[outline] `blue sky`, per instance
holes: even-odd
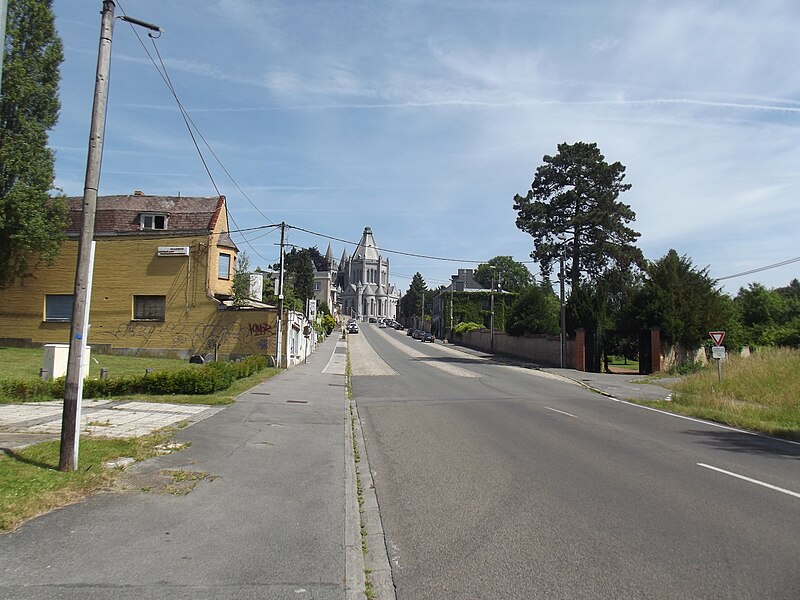
[[[609,162],[623,162],[631,189],[619,198],[635,210],[639,244],[648,259],[656,260],[673,248],[718,278],[800,257],[800,69],[800,4],[795,1],[499,0],[291,1],[249,0],[120,0],[115,10],[163,27],[157,46],[181,102],[233,180],[199,140],[218,188],[228,199],[236,229],[281,223],[356,243],[367,225],[391,262],[391,280],[405,291],[418,270],[431,288],[448,282],[451,273],[501,254],[529,262],[532,238],[515,227],[514,194],[525,194],[543,157],[563,142],[596,142]],[[216,191],[199,158],[175,102],[129,24],[115,22],[111,83],[100,194],[216,195]],[[64,43],[60,119],[49,140],[56,153],[56,185],[70,195],[82,195],[102,0],[54,0],[56,24]],[[233,237],[255,266],[265,267],[278,259],[278,236],[272,229]],[[785,266],[720,282],[730,294],[753,281],[779,287],[800,276],[800,261]],[[325,251],[330,240],[292,229],[287,242]],[[455,259],[452,263],[394,254],[390,250]],[[145,46],[154,56],[153,44],[139,28]],[[333,241],[337,259],[346,245]]]

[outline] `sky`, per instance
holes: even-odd
[[[392,0],[118,0],[115,15],[127,14],[163,28],[154,46],[145,29],[115,21],[107,121],[99,195],[131,194],[135,189],[151,195],[227,196],[233,231],[287,222],[287,243],[351,254],[367,225],[390,265],[390,280],[404,292],[419,271],[430,289],[449,283],[451,275],[501,254],[529,262],[533,239],[515,226],[514,195],[528,193],[536,170],[560,143],[595,142],[608,162],[622,162],[631,189],[618,198],[637,214],[631,227],[642,234],[637,243],[648,260],[658,260],[672,248],[709,272],[730,295],[754,281],[777,288],[800,276],[800,4],[794,0]],[[56,25],[65,46],[60,88],[61,114],[49,140],[56,153],[56,185],[69,195],[82,195],[100,27],[101,0],[53,0]],[[232,234],[252,266],[267,267],[279,258],[277,227]],[[177,96],[200,134],[194,133],[212,177],[207,172],[175,100],[155,66],[162,59]],[[728,277],[794,259],[790,264],[739,277]]]

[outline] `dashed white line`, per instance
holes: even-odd
[[[577,416],[573,414],[563,411],[548,407],[545,406],[544,408],[553,412],[554,412],[565,415],[570,417],[577,418]]]
[[[732,472],[716,467],[703,463],[695,463],[699,466],[752,483],[795,497],[800,498],[800,493],[795,492],[782,488],[754,479]]]

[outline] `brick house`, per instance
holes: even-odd
[[[245,310],[229,310],[238,251],[228,232],[228,215],[225,197],[178,197],[150,196],[137,192],[130,196],[98,196],[95,229],[96,248],[90,312],[89,343],[95,352],[185,357],[217,351],[222,357],[253,354],[275,354],[275,333],[276,313],[274,308],[255,302]],[[67,198],[69,213],[67,237],[53,266],[38,265],[30,276],[0,291],[0,344],[33,345],[68,342],[72,308],[78,241],[82,215],[82,197]]]

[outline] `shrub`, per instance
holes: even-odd
[[[238,361],[209,363],[197,368],[187,368],[174,371],[164,371],[137,376],[105,380],[101,379],[88,379],[84,381],[83,396],[89,398],[120,396],[133,394],[166,395],[186,394],[191,395],[204,395],[227,389],[235,380],[245,378],[267,367],[267,358],[262,356],[251,356]],[[26,400],[64,398],[65,378],[62,377],[51,381],[31,380],[0,380],[0,391],[3,396]]]
[[[458,335],[463,335],[463,333],[479,329],[483,329],[483,325],[473,322],[463,322],[457,324],[454,328],[454,333]]]

